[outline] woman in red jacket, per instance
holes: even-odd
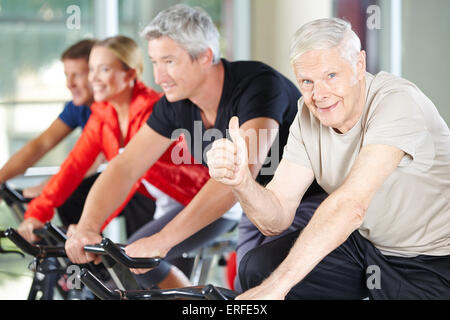
[[[116,36],[97,43],[92,50],[89,60],[89,80],[93,90],[95,103],[91,106],[92,114],[75,146],[62,165],[59,171],[48,183],[39,197],[31,202],[25,214],[25,220],[18,228],[19,233],[31,242],[37,240],[32,231],[43,226],[44,223],[51,220],[54,214],[54,209],[62,204],[82,181],[84,175],[101,151],[108,161],[114,158],[136,133],[146,121],[161,94],[145,86],[139,79],[143,69],[143,60],[139,47],[132,39],[122,36]],[[130,199],[138,191],[156,200],[156,213],[160,215],[166,211],[181,210],[194,196],[209,178],[207,169],[199,164],[174,164],[171,159],[172,149],[177,147],[176,154],[188,151],[185,139],[178,139],[159,159],[132,188],[125,202],[111,214],[103,226],[102,230],[110,220],[119,214]]]

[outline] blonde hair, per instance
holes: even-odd
[[[120,35],[116,36],[110,37],[96,43],[95,46],[100,46],[105,47],[112,51],[117,57],[121,62],[125,70],[134,69],[136,72],[137,79],[141,76],[143,72],[143,58],[141,50],[137,43],[132,39],[125,36]]]
[[[290,50],[290,59],[291,65],[303,54],[309,51],[329,49],[338,47],[342,57],[348,60],[355,69],[358,55],[361,50],[361,43],[359,38],[352,29],[350,23],[344,20],[337,18],[327,18],[315,20],[304,25],[295,33]]]

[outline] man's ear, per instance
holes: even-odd
[[[366,52],[363,50],[361,50],[358,54],[356,67],[356,71],[358,80],[362,80],[365,76],[366,72]]]
[[[211,48],[208,48],[197,57],[198,62],[202,65],[211,65],[214,57],[213,52]]]

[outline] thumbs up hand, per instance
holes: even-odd
[[[212,148],[206,153],[210,176],[217,181],[230,186],[238,186],[243,182],[245,178],[251,175],[248,165],[248,157],[247,146],[244,138],[239,129],[239,118],[235,116],[230,119],[229,126],[229,133],[232,140],[224,139],[217,140],[213,143]]]

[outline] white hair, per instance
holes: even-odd
[[[300,56],[309,51],[316,50],[323,50],[338,47],[342,57],[348,60],[355,69],[358,55],[361,50],[361,43],[359,38],[352,29],[350,23],[344,20],[337,18],[327,18],[315,20],[304,25],[295,33],[290,50],[290,61],[292,65]]]
[[[153,20],[140,34],[148,40],[157,39],[165,35],[175,41],[187,50],[194,61],[198,56],[209,48],[213,51],[213,63],[218,63],[220,60],[220,56],[219,33],[210,16],[202,9],[198,7],[191,7],[183,4],[179,4],[171,7],[160,12]]]

